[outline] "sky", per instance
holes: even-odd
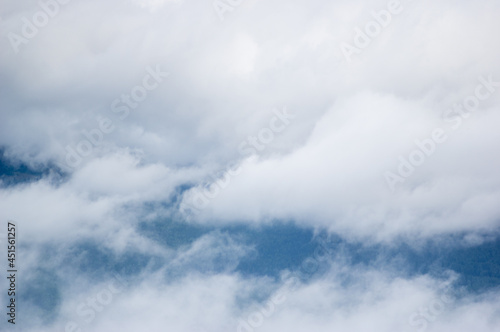
[[[53,332],[116,331],[236,332],[301,331],[457,331],[500,332],[500,130],[500,45],[498,41],[500,2],[493,0],[466,1],[392,0],[307,0],[142,0],[108,1],[50,0],[11,2],[0,0],[0,267],[1,331]],[[16,224],[16,324],[8,323],[7,223]]]

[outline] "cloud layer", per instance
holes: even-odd
[[[321,262],[321,272],[290,286],[285,276],[293,267],[282,270],[282,279],[243,273],[237,267],[259,249],[226,229],[251,228],[290,222],[296,227],[338,235],[345,241],[367,245],[397,246],[404,242],[416,247],[441,236],[458,246],[475,246],[496,239],[500,224],[500,161],[499,157],[500,47],[497,41],[499,2],[487,0],[471,3],[460,1],[288,1],[282,0],[204,1],[171,0],[95,1],[32,0],[6,4],[0,10],[0,137],[1,161],[24,166],[41,175],[16,183],[0,181],[0,219],[17,221],[24,252],[25,282],[31,285],[21,328],[27,331],[128,331],[147,330],[204,331],[346,330],[365,331],[498,331],[498,290],[457,294],[455,275],[409,274],[382,263],[378,266],[357,265],[337,254]],[[157,241],[140,228],[161,223],[204,229],[190,240]],[[96,280],[99,264],[82,267],[93,245],[112,262],[127,262],[118,280],[108,271]],[[101,298],[97,310],[87,301]]]

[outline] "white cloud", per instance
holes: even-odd
[[[468,233],[464,241],[470,245],[479,243],[499,229],[499,115],[500,91],[495,92],[454,130],[457,119],[443,113],[475,93],[479,75],[500,81],[498,1],[402,2],[404,10],[348,64],[342,57],[341,42],[352,42],[357,29],[373,19],[372,12],[387,8],[387,1],[267,1],[245,0],[221,22],[210,1],[202,2],[152,0],[123,2],[117,1],[70,1],[15,53],[7,34],[22,34],[24,16],[30,21],[41,7],[37,1],[10,3],[1,8],[0,73],[0,147],[5,147],[7,157],[39,169],[55,163],[68,172],[66,180],[56,184],[50,176],[34,183],[0,188],[0,220],[18,220],[23,240],[37,246],[53,242],[63,247],[84,239],[98,240],[118,253],[130,250],[172,258],[171,267],[187,270],[190,263],[211,266],[217,256],[236,264],[250,249],[224,237],[206,236],[178,255],[136,234],[138,222],[177,215],[175,204],[145,212],[144,203],[168,203],[181,185],[195,185],[187,194],[194,194],[232,161],[243,162],[237,146],[269,124],[273,109],[285,107],[297,117],[256,159],[245,160],[242,171],[192,220],[211,225],[243,223],[259,224],[278,219],[293,220],[302,225],[327,228],[346,237],[389,242],[395,238],[423,239],[439,234]],[[439,296],[439,286],[430,278],[398,279],[377,271],[358,271],[359,281],[347,287],[332,274],[300,288],[259,330],[298,330],[415,331],[407,322],[410,314]],[[248,312],[234,307],[238,295],[270,283],[225,273],[205,277],[186,275],[169,285],[159,275],[147,276],[121,296],[94,323],[91,331],[141,330],[148,321],[148,330],[205,331],[231,331]],[[497,292],[456,301],[428,327],[428,331],[462,330],[495,331],[498,321]],[[406,158],[416,149],[415,141],[430,138],[435,128],[443,128],[448,137],[393,193],[384,180],[385,171],[397,172],[400,156]],[[159,66],[171,74],[122,120],[112,110],[112,102],[142,83],[147,66]],[[68,147],[76,148],[98,124],[97,117],[108,117],[115,127],[77,167],[65,167]],[[64,304],[72,304],[85,295],[84,287],[65,291]],[[62,323],[72,309],[64,307],[57,323]],[[29,252],[26,263],[34,264],[38,256]]]
[[[494,124],[498,121],[497,114],[490,110],[473,112],[468,123],[455,131],[437,115],[433,114],[426,103],[406,100],[392,96],[363,93],[342,99],[319,121],[306,144],[289,155],[246,163],[240,175],[233,177],[231,183],[201,211],[200,219],[214,222],[235,220],[258,222],[275,219],[293,219],[308,225],[330,227],[330,230],[384,238],[410,233],[426,235],[448,232],[497,229],[499,211],[495,202],[499,197],[498,184],[500,180],[496,171],[500,165],[494,152],[498,134]],[[391,191],[384,176],[385,171],[397,172],[400,156],[406,158],[416,147],[414,141],[428,139],[435,128],[444,128],[448,140],[436,146],[436,151],[402,183],[397,183],[395,193]]]
[[[191,274],[168,284],[160,273],[149,274],[136,281],[130,281],[121,289],[122,284],[113,279],[102,281],[90,287],[75,281],[71,293],[63,292],[62,314],[52,327],[42,330],[47,331],[61,330],[70,321],[77,323],[81,328],[96,331],[106,331],[110,329],[119,329],[125,331],[135,331],[146,325],[150,331],[163,331],[168,328],[186,332],[201,329],[206,332],[219,331],[274,331],[278,330],[297,331],[313,328],[318,331],[344,330],[371,331],[441,331],[445,330],[466,331],[475,328],[486,332],[498,330],[498,293],[493,291],[479,296],[461,294],[449,287],[453,279],[434,279],[428,276],[405,279],[392,276],[391,273],[334,264],[327,274],[307,284],[300,284],[291,290],[284,285],[275,284],[270,298],[280,293],[279,301],[273,305],[240,299],[270,286],[269,280],[261,278],[244,278],[229,274],[203,276]],[[86,322],[86,315],[76,313],[76,308],[109,289],[109,284],[121,290],[113,295],[112,300],[94,311],[94,318]]]

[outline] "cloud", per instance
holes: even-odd
[[[472,247],[494,238],[499,228],[499,117],[500,87],[499,46],[497,41],[499,2],[484,0],[473,3],[451,1],[429,2],[401,1],[401,11],[377,32],[367,30],[389,6],[388,1],[263,1],[255,0],[233,1],[222,22],[211,1],[76,1],[48,0],[6,4],[1,10],[0,71],[0,145],[6,159],[44,173],[41,179],[0,187],[0,219],[19,222],[20,238],[26,245],[26,278],[43,289],[42,267],[55,272],[61,299],[51,322],[33,300],[28,310],[34,318],[28,330],[62,331],[69,320],[84,324],[75,309],[107,288],[113,279],[107,274],[96,284],[90,269],[77,276],[78,257],[69,265],[65,253],[89,243],[117,258],[137,255],[151,259],[152,263],[137,264],[137,279],[113,295],[113,300],[86,328],[93,331],[140,330],[211,331],[232,331],[285,285],[284,281],[238,274],[237,265],[257,249],[223,230],[243,224],[250,227],[290,221],[299,226],[338,234],[342,239],[369,243],[420,243],[442,236]],[[425,324],[428,331],[465,330],[495,331],[499,315],[497,290],[455,298],[433,321],[420,312],[442,298],[442,280],[426,275],[409,276],[379,267],[365,268],[337,262],[326,273],[298,286],[258,330],[299,330],[414,331]],[[140,231],[141,225],[164,221],[206,226],[209,231],[177,247],[149,238]],[[250,158],[239,148],[265,136],[278,110],[286,108],[295,118]],[[146,87],[151,70],[162,70],[154,90]],[[340,46],[347,43],[357,48],[348,62]],[[41,255],[53,246],[62,251],[51,259]],[[204,196],[207,204],[200,208],[189,199]],[[228,169],[236,165],[241,168],[227,179]],[[195,210],[184,216],[186,203]]]
[[[319,121],[305,144],[288,155],[250,161],[243,166],[241,171],[201,212],[199,218],[211,222],[238,220],[249,222],[263,222],[275,219],[292,219],[307,225],[320,226],[361,236],[374,236],[382,239],[410,233],[427,236],[449,232],[492,230],[498,227],[498,211],[494,202],[498,199],[498,160],[493,152],[497,134],[493,125],[498,119],[492,110],[471,114],[468,122],[455,131],[423,102],[406,100],[390,95],[364,93],[340,99],[335,106]],[[434,152],[407,178],[396,184],[396,191],[392,192],[384,174],[389,171],[395,174],[402,163],[400,158],[408,160],[411,153],[431,137],[434,128],[442,128],[448,138],[443,144],[434,143]],[[202,194],[199,188],[193,188],[194,193]],[[463,156],[475,156],[464,161]]]
[[[118,327],[124,331],[134,331],[145,324],[153,331],[160,331],[168,328],[180,331],[192,331],[196,329],[207,331],[274,331],[278,329],[297,331],[312,327],[319,331],[355,329],[362,331],[439,331],[451,329],[464,332],[473,327],[486,331],[496,331],[498,324],[498,291],[491,291],[479,296],[459,292],[453,285],[453,277],[437,279],[425,275],[413,278],[401,278],[387,271],[348,266],[335,262],[327,273],[307,283],[299,283],[290,288],[285,281],[274,284],[264,278],[243,278],[237,275],[224,273],[208,276],[190,274],[171,282],[166,282],[162,272],[149,273],[134,281],[121,281],[115,277],[104,279],[91,286],[75,282],[70,292],[64,291],[59,319],[42,331],[62,330],[71,321],[84,330],[103,331]],[[251,300],[251,296],[260,293],[263,288],[267,294],[263,300]],[[99,310],[93,309],[93,302]]]

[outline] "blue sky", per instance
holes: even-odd
[[[0,331],[176,331],[180,332],[329,331],[500,331],[500,160],[498,156],[500,88],[498,2],[487,0],[471,3],[460,1],[351,1],[217,0],[211,1],[165,0],[93,1],[32,0],[1,5],[0,14],[0,221],[0,237],[11,219],[18,226],[18,314],[16,326],[1,320]],[[0,306],[7,307],[6,283],[0,282]]]

